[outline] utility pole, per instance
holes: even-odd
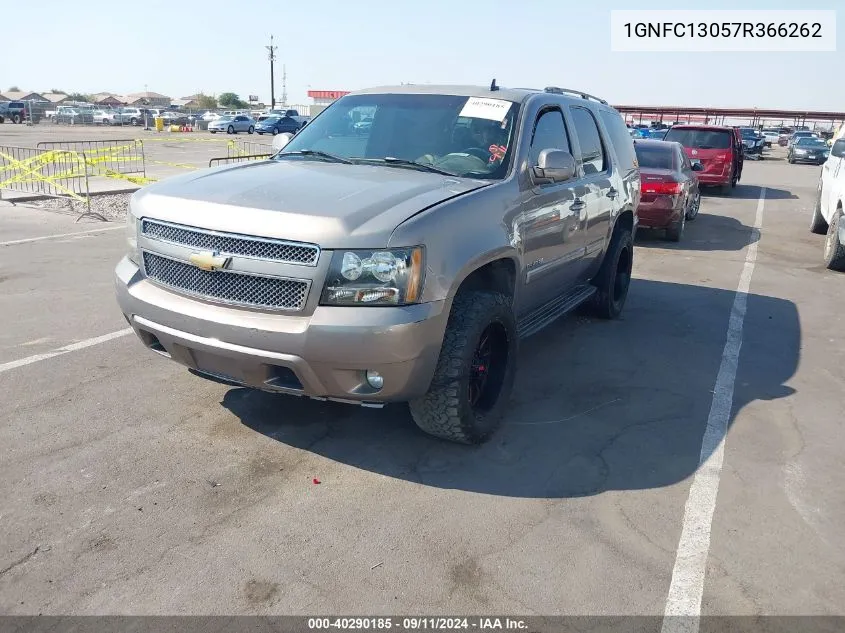
[[[274,81],[274,62],[277,58],[275,53],[278,47],[273,45],[273,34],[270,37],[270,45],[264,47],[268,50],[268,54],[270,65],[270,77],[271,99],[271,109],[275,109],[276,100],[275,102]]]
[[[288,100],[286,88],[286,67],[287,66],[283,65],[283,73],[282,82],[283,80],[282,88],[283,92],[282,93],[282,105],[286,107],[288,103]]]

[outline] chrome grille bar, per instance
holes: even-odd
[[[141,223],[141,233],[147,238],[202,250],[215,251],[221,254],[238,256],[299,265],[316,266],[321,251],[317,245],[207,230],[155,220],[143,219]]]

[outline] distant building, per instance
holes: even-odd
[[[123,96],[122,100],[126,105],[133,106],[138,106],[147,105],[157,107],[168,107],[171,102],[171,98],[165,95],[159,93],[147,91],[148,92],[133,93]]]
[[[48,101],[40,93],[21,91],[7,91],[0,94],[6,101]]]
[[[309,90],[307,94],[309,98],[313,99],[315,105],[324,107],[346,95],[349,94],[349,91],[329,90]]]
[[[43,98],[53,104],[59,104],[64,102],[68,100],[69,98],[68,94],[57,92],[58,93],[50,92],[43,93]]]
[[[124,103],[119,96],[108,92],[103,92],[92,95],[93,102],[97,105],[106,106],[122,106]]]

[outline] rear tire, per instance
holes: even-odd
[[[488,439],[499,426],[511,393],[516,367],[516,355],[518,347],[516,324],[510,298],[500,293],[485,291],[459,292],[454,301],[446,328],[435,373],[428,391],[424,396],[409,403],[410,412],[417,426],[427,433],[443,439],[466,444],[478,444]]]
[[[686,218],[689,222],[695,220],[698,215],[700,209],[701,199],[701,195],[700,190],[696,192],[695,197],[686,212]]]
[[[21,122],[21,118],[20,115],[16,114],[13,114],[11,118],[13,124],[18,124]]]
[[[842,221],[843,215],[841,210],[838,210],[829,225],[824,250],[824,258],[825,264],[828,269],[841,272],[845,270],[845,246],[839,241],[839,226]]]
[[[591,300],[589,307],[591,312],[600,318],[607,319],[616,319],[621,315],[625,302],[630,284],[633,258],[633,238],[630,230],[619,228],[615,232],[604,260],[598,273],[592,283],[597,287],[597,291]]]
[[[821,212],[821,197],[822,191],[821,180],[819,183],[816,200],[810,225],[810,231],[815,234],[825,235],[829,227]]]
[[[248,134],[253,134],[255,130],[253,126],[250,126],[248,129]]]
[[[681,214],[681,218],[666,229],[666,237],[669,241],[676,242],[680,242],[685,228],[686,218],[686,214],[685,212]]]

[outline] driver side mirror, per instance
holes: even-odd
[[[272,146],[274,152],[280,151],[287,145],[294,135],[290,133],[282,133],[273,137]]]
[[[574,158],[569,152],[557,149],[545,149],[540,152],[537,162],[537,165],[533,166],[531,172],[533,181],[537,184],[544,184],[562,182],[572,179],[576,173],[576,166]]]
[[[833,145],[830,152],[831,156],[839,158],[845,157],[845,139],[838,139]]]
[[[696,161],[691,164],[692,171],[703,171],[704,168],[702,163],[700,161]]]

